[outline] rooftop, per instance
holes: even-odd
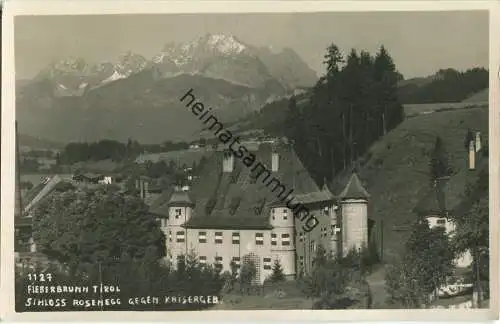
[[[342,199],[366,199],[370,198],[368,193],[362,184],[356,172],[353,172],[349,180],[340,195],[341,200]]]
[[[280,155],[278,171],[271,174],[267,181],[274,177],[286,188],[285,192],[294,189],[292,194],[305,203],[334,199],[330,192],[320,190],[300,161],[291,147],[287,145],[281,145],[277,146],[270,143],[266,143],[247,148],[249,152],[255,154],[256,159],[250,168],[246,166],[241,159],[235,157],[233,172],[222,172],[223,151],[212,151],[200,171],[199,177],[193,184],[187,197],[195,204],[193,216],[185,225],[185,227],[223,229],[265,229],[270,228],[268,216],[270,209],[278,199],[279,189],[272,193],[273,185],[269,187],[263,182],[264,174],[257,178],[259,170],[252,172],[252,167],[260,162],[271,172],[271,157],[273,150]],[[187,202],[187,198],[183,198],[177,193],[165,192],[152,204],[151,209],[153,213],[167,215],[168,202],[172,199]]]

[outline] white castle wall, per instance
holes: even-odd
[[[368,241],[368,218],[367,201],[363,199],[347,199],[342,202],[342,243],[344,255],[353,248],[357,250],[361,248],[364,244],[367,245]]]

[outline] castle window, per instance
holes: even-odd
[[[207,260],[206,256],[200,256],[199,259],[199,263],[202,264],[206,264],[206,260]]]
[[[282,246],[289,246],[290,244],[290,235],[288,234],[282,234],[281,236]]]
[[[264,233],[255,233],[255,245],[264,245]]]
[[[199,243],[207,243],[206,234],[206,232],[204,231],[200,231],[199,234]]]
[[[282,212],[285,218],[288,214],[288,209],[286,208],[285,207],[282,211]]]
[[[222,244],[223,242],[223,233],[221,232],[215,232],[215,244]]]
[[[277,234],[273,233],[271,233],[271,244],[272,246],[276,246],[277,244]]]
[[[273,208],[272,207],[271,212],[272,220],[275,220],[275,209]]]
[[[177,231],[176,234],[176,241],[177,243],[181,243],[185,242],[185,235],[184,231]]]
[[[323,237],[327,237],[328,233],[327,232],[327,226],[323,226],[322,228],[321,226],[321,236]]]
[[[240,234],[237,232],[233,232],[232,235],[232,244],[240,244]]]
[[[221,270],[223,267],[223,263],[222,265],[223,259],[221,256],[216,256],[215,259],[215,265],[214,263],[215,268]]]
[[[304,242],[305,237],[305,233],[304,232],[300,232],[299,235],[299,242]]]
[[[169,231],[168,235],[169,241],[170,242],[172,242],[172,231]]]
[[[232,260],[233,262],[236,266],[238,269],[240,266],[240,257],[233,257]]]
[[[182,209],[178,208],[176,208],[175,211],[175,219],[177,219],[181,216],[182,212]]]
[[[299,259],[299,261],[300,267],[304,267],[304,256],[300,256]]]
[[[263,266],[264,270],[270,270],[272,269],[271,262],[271,258],[263,258]]]
[[[325,206],[323,211],[325,216],[326,214],[328,217],[329,213],[329,207],[327,206]]]
[[[258,245],[264,245],[264,237],[263,233],[256,233],[255,236],[255,244]]]

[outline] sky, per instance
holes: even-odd
[[[129,50],[142,55],[149,59],[162,50],[163,45],[171,41],[190,41],[208,33],[231,33],[243,42],[258,46],[270,46],[278,50],[286,46],[294,49],[311,68],[322,74],[325,70],[322,62],[326,47],[333,42],[346,54],[352,48],[374,52],[383,44],[394,59],[397,69],[407,78],[432,75],[441,68],[453,68],[461,70],[477,66],[488,67],[489,36],[488,15],[486,11],[444,11],[434,12],[351,12],[240,14],[174,14],[47,16],[19,16],[15,18],[14,36],[15,40],[16,79],[28,79],[33,77],[43,68],[52,62],[71,56],[83,58],[88,62],[115,61],[120,54]]]

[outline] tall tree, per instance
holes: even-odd
[[[379,93],[377,107],[381,120],[381,128],[382,134],[385,134],[403,120],[404,116],[404,111],[401,104],[399,103],[397,93],[397,83],[399,77],[392,59],[385,47],[382,44],[375,58],[374,67],[374,73],[375,81],[377,84],[377,92]]]
[[[490,231],[489,222],[489,209],[488,196],[489,178],[487,168],[480,173],[477,183],[468,184],[462,198],[463,200],[456,212],[452,216],[456,225],[456,229],[452,241],[456,252],[458,256],[462,255],[468,251],[471,253],[473,260],[471,278],[479,297],[478,303],[481,307],[482,296],[487,295],[487,291],[483,291],[488,287],[484,283],[489,281],[489,235]]]
[[[437,137],[431,154],[430,165],[430,177],[431,183],[434,183],[437,179],[441,177],[448,176],[453,172],[449,163],[449,158],[443,142],[441,138]]]
[[[283,270],[283,269],[279,261],[280,260],[275,260],[274,265],[273,263],[272,273],[270,278],[271,282],[277,282],[285,280],[285,276]]]
[[[390,266],[386,276],[386,289],[389,294],[389,302],[392,304],[399,304],[408,308],[415,308],[419,307],[423,304],[429,303],[431,295],[441,286],[445,283],[447,276],[451,274],[454,267],[454,255],[453,248],[444,229],[440,227],[430,228],[427,219],[421,219],[416,222],[405,246],[406,250],[403,258],[399,264]]]
[[[54,193],[45,200],[36,208],[34,216],[34,239],[41,252],[75,270],[82,264],[91,264],[113,262],[126,254],[135,259],[145,258],[147,249],[154,249],[157,259],[165,256],[165,237],[157,222],[148,212],[148,208],[139,197],[121,194],[116,188],[101,187],[97,189],[77,189]]]

